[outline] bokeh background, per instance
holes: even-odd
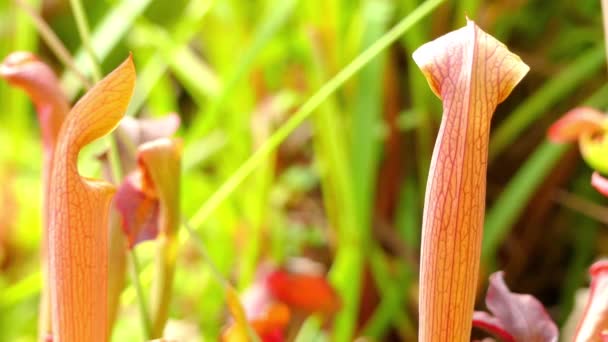
[[[546,128],[568,109],[587,103],[603,110],[608,106],[608,92],[600,3],[596,0],[493,0],[457,0],[444,3],[366,66],[318,108],[309,120],[298,127],[208,219],[194,227],[221,273],[242,291],[253,282],[259,265],[269,262],[279,265],[294,257],[304,257],[322,263],[342,298],[356,298],[360,305],[344,305],[339,315],[355,317],[357,334],[376,340],[416,341],[418,257],[423,198],[430,158],[441,115],[441,106],[410,57],[420,44],[465,24],[465,14],[520,55],[532,70],[497,111],[492,122],[485,231],[478,305],[481,309],[488,273],[502,268],[512,290],[536,295],[561,327],[573,309],[576,289],[588,286],[587,267],[608,250],[606,201],[589,186],[591,171],[581,160],[576,146],[553,145],[546,141]],[[184,140],[182,208],[184,217],[193,217],[219,187],[321,86],[422,2],[417,0],[254,0],[108,0],[82,2],[92,31],[92,45],[105,75],[132,51],[139,79],[128,115],[155,117],[178,112],[183,122],[179,134]],[[0,85],[0,341],[35,341],[39,290],[40,199],[41,147],[35,111],[26,96],[3,81]],[[171,315],[175,327],[192,332],[193,340],[216,340],[227,319],[223,290],[213,278],[195,243],[185,235],[180,250]],[[11,1],[1,0],[0,5],[0,59],[15,50],[33,51],[54,68],[71,100],[83,94],[81,83],[44,43],[28,15]],[[91,76],[92,66],[82,44],[68,0],[21,1],[36,9],[73,55],[80,71]],[[140,341],[134,289],[128,286],[122,297],[123,308],[114,331],[114,341]],[[95,154],[105,147],[98,143],[81,154],[80,169],[86,175],[99,175]],[[344,324],[308,324],[309,334],[319,340],[330,339]],[[141,244],[144,285],[150,278],[151,247]]]

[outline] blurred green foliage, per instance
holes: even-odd
[[[605,250],[607,233],[598,228],[606,223],[584,216],[579,208],[566,208],[555,194],[557,189],[602,205],[588,184],[590,170],[584,167],[571,148],[549,145],[544,138],[546,127],[568,108],[584,103],[603,109],[608,107],[601,15],[598,1],[495,1],[463,0],[445,2],[370,62],[318,107],[309,120],[296,128],[203,222],[195,228],[219,270],[242,290],[251,284],[261,262],[284,263],[289,257],[304,256],[324,263],[344,302],[336,321],[324,332],[316,317],[305,322],[297,341],[332,339],[349,342],[357,333],[379,339],[415,340],[417,259],[426,175],[442,108],[409,56],[419,45],[463,24],[465,14],[488,32],[498,37],[531,66],[531,72],[495,114],[491,142],[482,280],[494,268],[505,269],[513,291],[536,294],[562,323],[571,310],[574,291],[586,283],[586,267]],[[180,134],[185,140],[182,201],[184,217],[191,218],[243,164],[318,89],[422,2],[417,0],[328,0],[324,1],[220,0],[110,0],[82,2],[92,32],[91,45],[105,75],[132,51],[137,65],[138,84],[128,115],[154,117],[177,111],[184,121]],[[0,341],[35,341],[39,284],[40,196],[41,147],[33,106],[21,92],[0,81]],[[205,340],[216,340],[227,319],[223,292],[190,237],[183,231],[171,318],[192,325]],[[72,101],[82,94],[82,84],[41,41],[29,17],[9,0],[0,2],[0,58],[15,50],[33,50],[56,69]],[[42,15],[75,58],[79,70],[91,77],[93,68],[78,32],[69,1],[29,1]],[[123,309],[113,333],[116,341],[140,341],[133,288],[128,287],[122,296]],[[102,141],[81,155],[81,170],[89,176],[100,173],[94,154],[105,146]],[[152,277],[148,265],[154,249],[142,243],[143,280],[146,287]]]

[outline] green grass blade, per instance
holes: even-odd
[[[271,39],[284,24],[290,16],[298,0],[285,0],[277,2],[277,6],[273,9],[269,17],[262,21],[262,24],[255,34],[253,41],[247,50],[244,51],[240,59],[231,70],[230,74],[226,78],[224,85],[217,97],[211,102],[205,112],[201,115],[196,116],[188,133],[188,137],[200,137],[206,132],[215,127],[223,106],[230,99],[233,92],[241,80],[250,70],[256,58]]]
[[[203,205],[192,217],[190,223],[195,229],[201,226],[209,216],[244,180],[254,170],[264,161],[266,157],[280,145],[290,133],[312,114],[319,105],[371,60],[387,47],[394,42],[404,33],[443,2],[443,0],[428,0],[402,20],[373,45],[361,54],[324,85],[284,124],[246,161],[240,167]]]
[[[561,159],[562,155],[571,146],[563,145],[557,145],[544,141],[535,151],[518,171],[516,175],[510,180],[500,197],[488,213],[486,218],[482,251],[482,260],[488,261],[492,259],[499,245],[525,208],[530,198],[542,183],[546,177]]]
[[[138,68],[138,78],[135,91],[126,115],[133,116],[139,110],[151,93],[154,88],[165,73],[168,66],[172,66],[179,65],[181,56],[175,54],[181,54],[180,50],[184,49],[188,51],[184,53],[192,53],[187,46],[187,42],[191,40],[199,30],[203,27],[202,20],[208,12],[212,4],[212,0],[192,0],[180,15],[182,19],[167,33],[163,30],[163,37],[156,37],[148,35],[138,36],[137,34],[142,32],[139,24],[135,27],[132,41],[138,42],[138,38],[145,39],[145,44],[152,44],[157,47],[160,51],[145,59],[143,66]],[[185,56],[188,67],[193,68],[190,64],[191,56]],[[211,84],[205,77],[201,78],[203,85]],[[194,74],[200,77],[201,73],[196,70]],[[140,56],[136,55],[135,58],[137,62]],[[137,44],[133,44],[132,49],[135,49]],[[191,145],[186,145],[187,150]],[[186,158],[189,153],[185,153]]]
[[[92,50],[96,52],[98,60],[103,61],[132,26],[135,19],[142,14],[151,2],[151,0],[122,0],[106,15],[95,29],[92,35],[91,42]],[[62,86],[69,98],[74,98],[81,89],[81,83],[75,75],[71,71],[67,71],[63,75],[61,80]],[[85,47],[78,49],[75,58],[75,62],[78,69],[90,75],[92,69],[89,64]]]
[[[11,156],[10,160],[15,160],[22,151],[22,145],[27,137],[31,136],[29,131],[30,127],[30,116],[24,114],[29,112],[31,107],[29,99],[22,90],[9,85],[7,82],[0,81],[0,101],[3,105],[2,109],[7,115],[2,116],[2,125],[4,129],[0,134],[7,134],[6,140],[10,142],[10,148],[7,149],[7,156]],[[14,6],[13,6],[8,14],[10,18],[3,18],[3,24],[7,23],[6,31],[0,40],[0,48],[1,58],[13,51],[19,50],[32,51],[36,51],[38,39],[35,27],[26,13]],[[37,9],[40,5],[40,0],[26,1],[32,7]]]
[[[337,174],[332,177],[337,182],[342,177],[350,177],[351,183],[347,183],[343,192],[329,195],[343,197],[339,200],[343,205],[338,215],[343,218],[339,227],[339,242],[337,246],[336,259],[331,271],[331,279],[342,297],[343,308],[336,317],[333,332],[333,339],[339,341],[352,340],[355,331],[359,308],[362,275],[369,245],[378,169],[381,146],[381,136],[383,100],[383,73],[385,61],[385,54],[380,54],[363,67],[359,74],[357,92],[354,100],[351,142],[347,145],[351,148],[342,167],[351,166],[344,171],[348,173],[342,176]],[[384,33],[393,9],[390,3],[385,1],[369,1],[364,3],[362,10],[365,28],[362,39],[362,50],[373,45]],[[337,147],[335,136],[342,127],[325,128],[321,127],[316,130],[317,134],[326,134],[327,145]],[[327,172],[332,173],[334,168],[328,168]]]
[[[322,326],[322,322],[320,318],[316,316],[311,316],[305,320],[295,338],[295,342],[324,342],[328,340],[323,334]]]
[[[373,209],[373,203],[375,199],[375,189],[381,146],[381,130],[383,122],[382,112],[383,108],[383,86],[384,54],[380,54],[377,58],[371,61],[361,70],[358,80],[358,86],[353,109],[352,137],[350,141],[351,151],[352,186],[355,198],[357,220],[360,224],[361,231],[368,231],[371,224],[371,216]],[[392,13],[392,6],[386,1],[367,2],[363,10],[367,26],[363,39],[362,47],[366,48],[372,45],[385,32],[387,22]]]
[[[594,249],[588,247],[593,246],[598,235],[598,230],[600,223],[595,220],[577,212],[573,212],[569,220],[573,229],[569,234],[573,240],[573,255],[565,271],[564,284],[561,289],[560,298],[560,309],[558,322],[564,323],[570,314],[574,306],[575,300],[575,295],[578,289],[583,288],[588,276],[588,268],[594,256]],[[581,177],[577,178],[573,187],[573,192],[595,201],[601,202],[601,195],[590,186],[589,177]]]
[[[77,26],[82,43],[89,56],[91,63],[92,69],[92,74],[95,82],[99,81],[102,77],[100,65],[99,61],[91,44],[90,39],[90,31],[88,21],[82,5],[81,0],[70,0],[70,2]]]
[[[403,264],[398,269],[398,274],[391,276],[389,261],[380,249],[376,249],[371,253],[370,260],[372,272],[376,285],[380,291],[381,299],[380,304],[366,324],[363,331],[363,335],[376,339],[381,340],[383,336],[392,323],[398,321],[400,328],[409,332],[412,336],[415,335],[415,328],[409,317],[403,313],[405,303],[413,278],[413,274],[408,266]]]
[[[163,60],[174,73],[177,78],[199,106],[204,106],[210,97],[216,97],[221,85],[218,78],[208,65],[197,57],[190,47],[181,41],[174,41],[168,32],[159,26],[139,23],[134,30],[139,39],[150,42],[158,51]]]
[[[412,111],[407,115],[416,120],[417,128],[415,132],[416,146],[416,161],[418,180],[418,192],[421,196],[420,199],[423,200],[424,192],[430,164],[434,137],[432,132],[433,112],[440,113],[442,111],[435,111],[431,106],[432,102],[438,103],[435,96],[427,85],[427,81],[423,74],[419,72],[418,67],[412,58],[408,58],[408,81],[409,91],[412,103]],[[407,33],[403,35],[402,44],[409,55],[428,40],[428,33],[424,25],[418,25]],[[407,0],[403,2],[404,10],[409,11],[413,10],[417,6],[418,0]]]

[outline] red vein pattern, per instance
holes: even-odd
[[[501,43],[483,31],[470,20],[467,26],[447,34],[422,46],[414,52],[413,58],[422,71],[434,93],[443,100],[443,116],[432,158],[425,199],[421,256],[419,311],[419,342],[435,341],[469,341],[479,265],[485,204],[487,153],[491,117],[497,105],[504,100],[529,69],[522,61]]]
[[[135,71],[132,59],[128,58],[119,67],[91,89],[72,109],[60,131],[54,160],[50,187],[49,264],[49,274],[53,332],[53,342],[108,341],[108,306],[107,289],[108,267],[108,232],[107,219],[110,202],[115,189],[110,183],[84,178],[78,174],[77,165],[78,154],[85,145],[109,133],[124,115],[131,97],[135,82]]]

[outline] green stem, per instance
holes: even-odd
[[[233,286],[228,279],[225,278],[217,266],[211,258],[203,241],[188,223],[185,218],[181,217],[182,225],[196,245],[202,257],[203,261],[207,264],[211,271],[212,275],[215,279],[224,289],[228,294],[228,291],[234,291],[236,294],[236,291]],[[249,321],[245,321],[247,331],[250,341],[255,342],[261,341],[253,328],[249,323]],[[238,303],[242,308],[242,303]]]
[[[142,328],[147,339],[152,338],[152,325],[150,315],[139,277],[140,270],[137,255],[134,248],[129,250],[129,261],[131,264],[131,280],[136,293],[142,324]],[[108,139],[109,143],[108,158],[112,172],[112,180],[114,184],[120,184],[123,176],[123,172],[122,167],[118,153],[118,146],[115,136],[109,136]],[[124,239],[110,239],[110,243],[123,243]],[[117,251],[121,246],[110,245],[110,251]],[[111,275],[112,278],[118,275]],[[111,310],[115,310],[115,308],[111,308]]]
[[[364,66],[395,41],[421,19],[443,2],[443,0],[428,0],[419,6],[355,59],[330,80],[321,88],[283,125],[248,159],[234,173],[203,205],[191,218],[190,223],[195,228],[201,226],[221,203],[275,150],[299,125],[311,115],[318,106]]]
[[[604,32],[604,45],[606,56],[608,56],[608,0],[602,0],[601,3],[602,12],[602,16]],[[607,61],[608,63],[608,59],[607,57]]]
[[[102,75],[99,61],[91,45],[90,32],[88,23],[87,18],[80,0],[70,0],[71,7],[75,18],[78,31],[83,44],[85,48],[91,59],[92,71],[93,77],[95,82],[97,82],[101,79]]]
[[[131,249],[129,253],[129,260],[131,264],[130,271],[131,269],[132,285],[134,286],[136,293],[138,302],[141,321],[144,333],[145,340],[149,340],[152,334],[152,325],[150,319],[149,312],[147,308],[146,300],[143,292],[139,278],[140,269],[137,255],[135,249]]]
[[[112,135],[107,137],[109,146],[108,155],[108,160],[110,164],[112,175],[112,182],[117,185],[121,182],[123,174],[121,162],[119,155],[117,143],[116,138]]]
[[[175,235],[171,234],[160,234],[156,239],[157,249],[155,259],[155,275],[151,290],[150,313],[149,317],[152,323],[151,328],[151,333],[148,337],[152,339],[161,338],[169,315],[169,308],[171,300],[173,280],[175,273],[175,261],[178,247]]]

